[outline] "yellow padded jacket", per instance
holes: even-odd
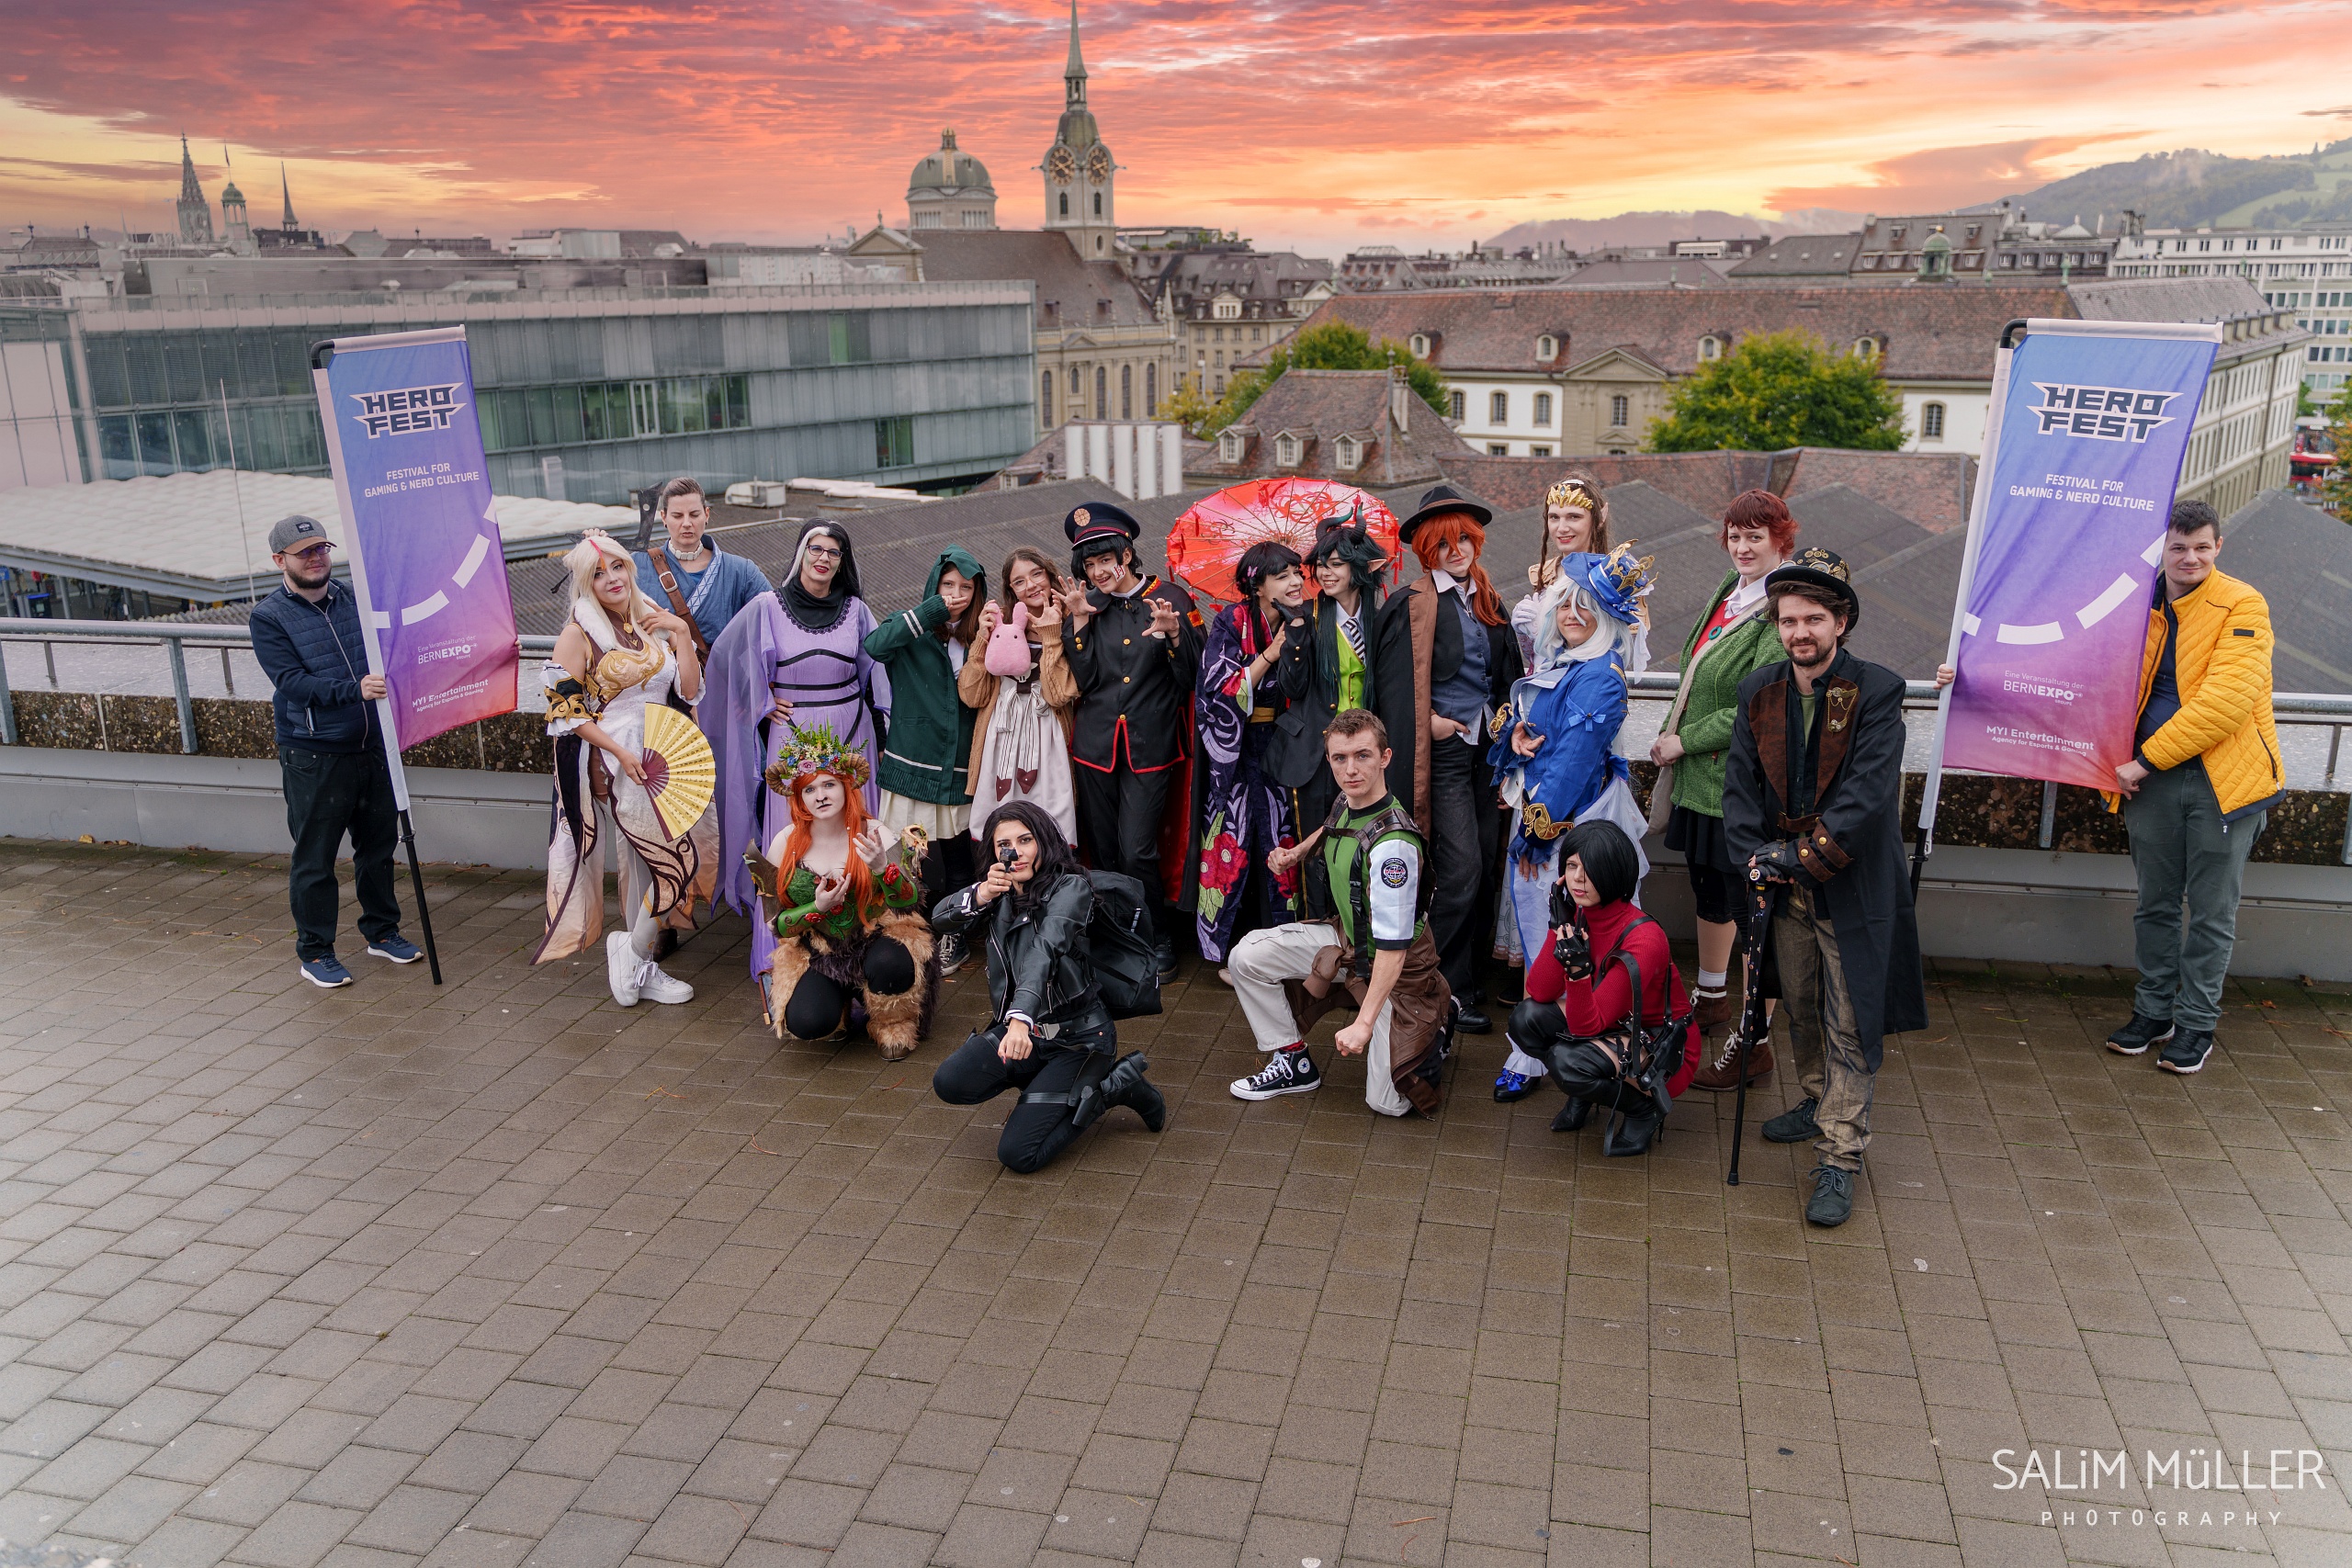
[[[2174,659],[2182,707],[2140,747],[2139,755],[2152,769],[2167,770],[2201,757],[2226,821],[2266,808],[2283,794],[2283,771],[2272,709],[2274,635],[2266,602],[2258,591],[2218,570],[2170,604],[2178,626]],[[2167,630],[2163,604],[2151,607],[2135,713],[2144,710],[2160,663]]]

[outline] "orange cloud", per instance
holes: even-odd
[[[2342,100],[2263,17],[2222,0],[1946,0],[1928,7],[1861,0],[1648,0],[1284,1],[1247,8],[1216,0],[1083,0],[1091,101],[1120,164],[1122,221],[1214,223],[1326,253],[1402,226],[1453,244],[1526,219],[1651,209],[1936,206],[2023,186],[2097,160],[2188,143],[2240,153],[2290,148]],[[695,237],[803,241],[902,212],[906,172],[948,123],[993,172],[1008,225],[1039,220],[1038,161],[1059,113],[1068,10],[1055,0],[1010,0],[986,8],[940,0],[226,0],[198,7],[130,0],[12,0],[0,92],[0,205],[14,221],[161,224],[176,192],[177,132],[187,130],[216,194],[221,140],[258,210],[286,159],[302,219],[321,226],[507,232],[553,223],[676,227]],[[2299,37],[2345,36],[2352,0],[2312,0],[2297,8]]]

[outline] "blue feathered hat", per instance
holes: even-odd
[[[1583,586],[1604,613],[1629,626],[1638,625],[1642,617],[1638,599],[1653,586],[1652,558],[1635,558],[1627,547],[1620,546],[1605,555],[1593,552],[1572,552],[1558,558],[1562,577]]]

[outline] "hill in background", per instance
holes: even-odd
[[[2352,221],[2352,139],[2312,152],[2256,159],[2233,158],[2192,149],[2149,154],[2132,161],[2096,166],[2017,197],[2033,218],[2064,220],[2080,217],[2087,227],[2104,214],[2111,230],[2123,209],[2138,210],[2150,229],[2289,225],[2301,222]]]
[[[1612,246],[1662,245],[1673,241],[1697,238],[1725,239],[1757,235],[1773,238],[1793,233],[1842,232],[1860,227],[1860,215],[1821,209],[1806,209],[1788,213],[1774,220],[1713,209],[1636,211],[1602,219],[1559,219],[1520,223],[1484,243],[1489,248],[1508,253],[1521,248],[1562,243],[1573,252],[1587,253]]]

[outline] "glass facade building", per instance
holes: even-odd
[[[492,487],[498,493],[610,502],[681,472],[714,490],[736,479],[813,477],[942,487],[978,480],[1016,458],[1032,444],[1036,419],[1032,286],[1023,281],[639,290],[509,291],[492,298],[401,299],[390,294],[318,294],[240,300],[146,298],[0,303],[0,340],[50,365],[68,403],[47,422],[70,424],[83,480],[226,468],[322,474],[326,462],[308,359],[317,340],[458,324],[467,329]]]

